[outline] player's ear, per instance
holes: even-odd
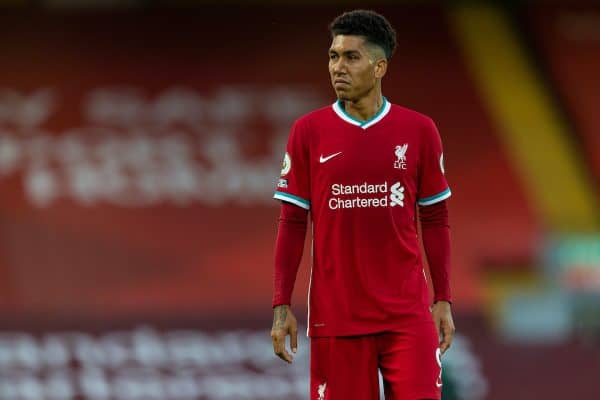
[[[384,76],[387,70],[387,60],[382,58],[382,59],[377,60],[375,64],[375,77],[380,79]]]

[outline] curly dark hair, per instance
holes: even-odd
[[[386,18],[376,12],[368,10],[353,10],[342,14],[335,18],[329,27],[332,37],[339,35],[353,35],[365,37],[366,42],[379,46],[385,53],[386,59],[390,59],[394,53],[396,48],[396,32]]]

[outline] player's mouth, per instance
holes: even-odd
[[[338,78],[336,78],[333,83],[334,87],[339,88],[337,87],[341,88],[346,87],[350,85],[350,82],[344,79]]]

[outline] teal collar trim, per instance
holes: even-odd
[[[342,119],[347,122],[365,129],[375,124],[384,118],[391,109],[391,105],[384,96],[383,98],[383,103],[381,107],[375,115],[366,121],[361,121],[353,117],[347,113],[341,100],[337,100],[332,106],[336,114]]]

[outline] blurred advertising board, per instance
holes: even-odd
[[[270,338],[264,331],[242,330],[157,329],[150,326],[139,326],[134,328],[96,333],[85,331],[50,331],[40,335],[20,331],[0,332],[0,398],[4,400],[271,400],[300,400],[306,398],[309,390],[308,375],[309,370],[308,341],[305,335],[299,335],[299,348],[292,365],[286,364],[273,354]],[[454,338],[453,350],[443,357],[444,400],[481,400],[487,392],[487,382],[482,373],[480,361],[472,349],[470,341],[461,334]]]

